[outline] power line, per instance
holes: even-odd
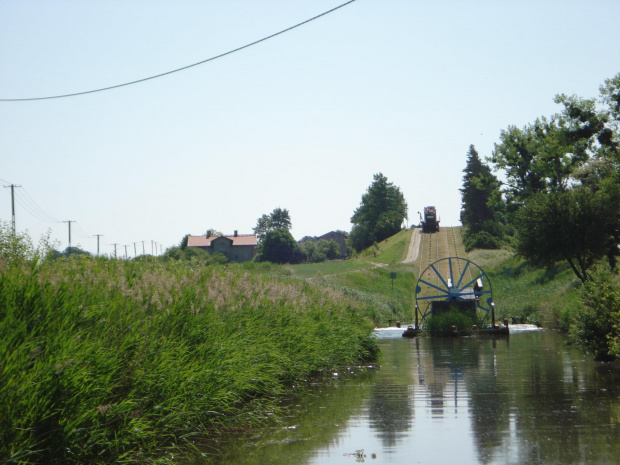
[[[86,239],[90,239],[95,235],[90,234],[87,232],[76,222],[76,231],[81,238]]]
[[[96,89],[92,90],[52,96],[21,98],[0,98],[0,102],[12,102],[29,101],[46,100],[78,96],[101,92],[140,83],[162,77],[210,62],[245,49],[283,34],[322,17],[352,3],[357,0],[349,0],[347,2],[304,21],[268,36],[237,48],[192,64],[186,66],[162,73],[144,78],[124,83]]]
[[[48,218],[49,218],[49,222],[62,222],[50,215],[37,204],[32,197],[25,188],[22,188],[22,191],[21,191],[24,195],[26,200],[37,210],[44,216]]]
[[[45,217],[43,216],[35,210],[33,210],[31,206],[26,203],[21,199],[20,200],[19,195],[16,199],[17,203],[29,214],[36,219],[47,223],[56,223],[55,221],[51,221]]]
[[[29,213],[36,218],[44,222],[51,223],[60,223],[61,221],[49,214],[38,205],[34,200],[28,193],[25,188],[22,187],[21,191],[17,191],[17,200],[20,205]]]

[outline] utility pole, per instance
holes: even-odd
[[[141,241],[142,245],[143,253],[144,256],[145,254],[145,244],[144,246],[145,241]]]
[[[74,220],[66,220],[62,222],[68,223],[68,247],[67,251],[69,256],[71,253],[71,223],[76,221]]]
[[[100,242],[99,238],[104,235],[100,234],[95,234],[94,236],[98,237],[97,238],[97,256],[101,255],[100,254],[100,250],[99,246]]]
[[[154,245],[155,243],[155,254],[157,254],[157,248],[158,250],[157,241],[155,241]]]
[[[154,248],[153,243],[155,241],[151,240],[151,255],[154,255],[154,251],[153,246]]]
[[[125,259],[126,259],[128,258],[127,253],[127,249],[128,245],[124,245],[125,251]]]
[[[10,187],[11,191],[11,197],[12,217],[12,225],[13,235],[17,234],[16,233],[16,228],[15,211],[14,190],[15,187],[22,187],[19,185],[10,184],[12,185],[3,187],[8,188]]]
[[[137,256],[136,243],[137,242],[133,242],[134,248],[134,258],[138,257]]]
[[[119,245],[118,243],[114,243],[112,244],[114,247],[114,258],[117,258],[117,245]]]

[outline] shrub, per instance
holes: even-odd
[[[478,322],[470,315],[455,308],[451,308],[448,312],[432,315],[427,321],[425,327],[426,331],[432,336],[448,336],[453,334],[452,326],[455,326],[457,331],[461,334],[470,334],[473,325],[478,324]]]
[[[575,320],[570,330],[570,334],[572,341],[583,347],[595,356],[595,360],[613,360],[620,357],[620,290],[616,279],[607,268],[603,267],[596,269],[584,284],[581,291],[583,307],[580,311],[576,312]]]
[[[464,243],[466,251],[468,252],[476,248],[483,249],[499,249],[501,245],[500,241],[496,237],[492,236],[489,232],[481,231],[470,235],[469,233],[465,238]]]
[[[19,233],[14,234],[7,223],[3,222],[0,222],[0,261],[8,263],[15,263],[34,258],[35,253],[35,249],[31,242],[30,238],[27,234]]]

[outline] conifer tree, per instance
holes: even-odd
[[[475,233],[485,229],[485,223],[491,221],[496,221],[495,214],[493,207],[493,202],[498,199],[500,183],[492,173],[488,165],[482,162],[474,146],[470,145],[467,157],[467,163],[464,171],[463,186],[460,190],[462,194],[462,203],[461,220],[463,224],[468,227],[471,233]]]

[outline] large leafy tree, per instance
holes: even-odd
[[[374,174],[373,182],[362,197],[361,204],[355,211],[351,219],[353,227],[348,239],[350,248],[360,251],[377,242],[384,240],[398,232],[407,216],[407,204],[399,188],[389,181],[382,173]]]
[[[584,283],[588,278],[589,270],[597,260],[607,254],[613,239],[610,233],[616,223],[620,202],[620,188],[616,185],[610,185],[606,188],[595,191],[585,186],[580,186],[564,192],[556,192],[549,194],[540,193],[530,198],[517,214],[518,243],[517,248],[519,254],[537,264],[548,265],[564,260],[568,262],[577,277]]]
[[[511,127],[501,133],[501,142],[496,144],[492,159],[497,169],[504,169],[507,181],[506,193],[512,211],[516,210],[517,248],[522,255],[535,262],[547,264],[566,259],[580,279],[586,281],[593,263],[606,255],[612,270],[616,264],[620,242],[620,155],[620,73],[600,87],[600,100],[562,95],[557,95],[554,101],[562,107],[559,113],[548,119],[542,118],[522,129]]]
[[[287,228],[278,228],[267,231],[260,245],[257,260],[262,261],[267,261],[280,264],[297,262],[299,257],[299,246]]]
[[[500,133],[501,144],[496,144],[491,159],[496,168],[505,170],[507,182],[507,194],[510,201],[522,202],[531,196],[541,192],[552,192],[567,190],[571,173],[589,159],[589,138],[584,134],[579,135],[568,130],[566,116],[556,115],[548,119],[543,117],[536,120],[534,124],[527,125],[522,129],[512,126]]]
[[[256,226],[253,229],[259,241],[262,241],[265,237],[267,232],[278,229],[284,229],[289,230],[292,226],[289,210],[278,207],[272,211],[269,215],[263,214],[259,219],[258,217]]]
[[[532,195],[542,192],[564,191],[571,188],[571,177],[592,159],[613,159],[616,163],[620,162],[620,73],[613,78],[606,80],[600,91],[599,107],[596,99],[584,99],[577,96],[557,95],[553,101],[563,107],[559,113],[549,118],[542,117],[521,129],[511,125],[500,134],[500,143],[496,144],[491,159],[497,169],[503,169],[506,175],[509,198],[521,203]]]

